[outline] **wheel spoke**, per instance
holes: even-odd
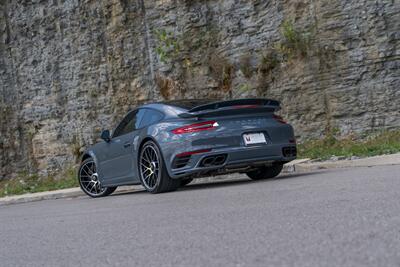
[[[81,166],[79,174],[80,184],[81,182],[82,189],[90,195],[98,195],[104,192],[107,189],[104,187],[102,187],[100,182],[98,179],[98,175],[96,171],[96,166],[94,162],[90,161],[85,163],[85,164]]]
[[[144,147],[141,153],[140,162],[140,169],[139,167],[141,177],[144,184],[146,188],[152,189],[155,187],[159,178],[159,172],[160,170],[158,158],[158,154],[154,147],[150,145]]]
[[[150,177],[150,186],[152,186],[153,187],[155,183],[154,174],[151,174]]]
[[[85,172],[89,175],[91,176],[93,173],[90,167],[90,165],[87,165],[85,166],[86,170]]]
[[[146,157],[151,163],[152,159],[149,151],[146,151]]]
[[[148,166],[142,163],[139,163],[147,169],[150,168]]]
[[[85,168],[82,168],[82,173],[83,171],[86,175],[86,176],[90,177],[91,176],[88,172],[83,169]]]
[[[91,183],[88,187],[89,193],[90,192],[92,192],[94,185],[94,184],[91,180]],[[89,188],[90,185],[92,187]]]
[[[144,157],[141,158],[149,164],[152,162],[150,161],[149,161]]]

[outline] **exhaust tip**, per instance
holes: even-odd
[[[222,155],[218,156],[216,156],[214,162],[215,165],[220,165],[224,163],[226,158],[226,156]]]
[[[226,160],[226,154],[221,154],[223,155],[216,155],[208,156],[202,159],[201,163],[200,164],[201,167],[205,167],[216,166],[222,165]]]
[[[203,160],[203,165],[205,166],[209,166],[213,165],[215,158],[213,157],[208,157]]]

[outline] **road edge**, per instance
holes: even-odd
[[[331,160],[323,161],[317,161],[309,159],[298,159],[284,165],[283,172],[284,173],[307,172],[322,169],[348,168],[357,167],[366,167],[390,165],[400,165],[400,153],[395,154],[385,155],[363,158],[355,159]],[[65,189],[19,195],[17,195],[0,198],[0,206],[20,203],[24,203],[43,200],[66,198],[72,198],[81,196],[85,196],[79,187]],[[116,191],[122,193],[120,192],[143,190],[141,186],[130,186],[122,188]],[[206,182],[222,180],[221,178],[215,177],[209,177]]]

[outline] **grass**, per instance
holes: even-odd
[[[400,130],[395,131],[386,131],[371,135],[367,138],[359,140],[353,137],[349,137],[342,139],[337,139],[332,134],[320,140],[311,140],[298,145],[299,154],[298,158],[328,159],[333,156],[342,156],[346,157],[357,156],[362,157],[396,153],[400,151]]]
[[[79,186],[77,180],[74,169],[69,169],[63,172],[63,179],[57,179],[53,177],[40,177],[36,175],[29,175],[22,173],[16,178],[4,180],[0,181],[0,197],[3,197],[13,195],[18,195],[27,193],[31,193],[47,191],[69,188]]]

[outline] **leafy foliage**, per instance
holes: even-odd
[[[166,63],[179,54],[180,48],[179,41],[177,37],[171,32],[169,32],[164,29],[160,30],[156,30],[155,33],[157,41],[156,53],[157,53],[161,62]]]
[[[281,29],[281,31],[283,38],[283,42],[279,43],[277,47],[281,54],[283,54],[287,59],[291,59],[295,57],[306,57],[309,53],[311,46],[312,35],[313,35],[311,31],[304,30],[302,31],[296,28],[293,23],[288,20],[283,22]]]

